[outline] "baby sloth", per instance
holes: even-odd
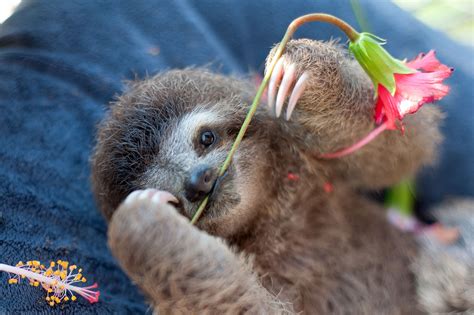
[[[344,158],[329,160],[318,159],[318,154],[334,151],[352,144],[373,129],[374,93],[371,82],[355,61],[336,43],[301,39],[291,41],[275,69],[269,89],[268,106],[262,105],[254,117],[228,171],[217,180],[217,173],[229,151],[255,93],[253,85],[249,82],[199,69],[172,70],[132,84],[130,90],[120,97],[101,126],[92,162],[94,191],[101,210],[109,222],[109,246],[124,270],[147,296],[157,312],[183,314],[294,314],[416,314],[422,312],[417,302],[415,278],[409,267],[416,255],[415,242],[411,237],[400,232],[387,223],[382,207],[366,198],[361,192],[383,188],[413,174],[422,166],[431,162],[440,137],[438,129],[439,113],[429,105],[405,120],[406,132],[386,132],[364,148]],[[210,202],[195,227],[189,221],[206,194],[210,194]],[[274,53],[274,48],[267,59],[267,66]]]

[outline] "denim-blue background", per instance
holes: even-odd
[[[24,0],[17,12],[0,27],[0,262],[14,264],[19,260],[38,259],[67,259],[83,267],[88,278],[99,283],[102,295],[99,304],[91,305],[82,300],[52,309],[44,304],[44,292],[25,285],[7,286],[6,275],[0,275],[0,312],[24,313],[145,313],[148,309],[138,291],[118,268],[106,245],[106,225],[94,204],[89,183],[89,156],[93,143],[96,123],[103,117],[109,101],[123,89],[123,80],[139,77],[166,69],[213,63],[214,68],[225,73],[245,73],[251,70],[261,71],[263,61],[271,45],[280,40],[289,22],[299,15],[320,11],[334,14],[357,26],[349,1],[203,0],[150,1],[146,0],[46,0],[40,1]],[[473,89],[473,50],[455,43],[440,33],[430,29],[387,1],[360,1],[374,33],[389,40],[388,48],[395,56],[411,58],[419,52],[436,48],[440,59],[457,70],[450,81],[453,92],[440,103],[447,113],[444,129],[447,138],[439,166],[425,173],[418,188],[421,201],[426,204],[435,203],[449,195],[474,195]],[[302,28],[296,36],[324,39],[341,35],[335,28],[323,24],[312,24]]]

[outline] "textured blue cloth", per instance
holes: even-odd
[[[100,284],[101,298],[99,303],[92,305],[82,299],[53,309],[46,306],[42,290],[25,285],[10,286],[6,284],[7,276],[0,273],[0,312],[65,313],[150,313],[142,297],[116,264],[106,245],[106,224],[94,205],[89,182],[90,172],[88,161],[93,142],[96,125],[103,116],[109,101],[123,89],[123,80],[144,76],[165,69],[207,64],[224,73],[245,73],[251,70],[262,71],[264,59],[271,45],[280,40],[289,22],[299,15],[320,11],[334,14],[357,26],[350,4],[342,1],[207,0],[191,1],[107,0],[24,0],[17,12],[0,27],[0,262],[14,264],[20,260],[38,259],[45,260],[66,259],[83,267],[85,277]],[[428,204],[436,202],[450,194],[474,195],[473,91],[473,77],[472,50],[454,43],[441,34],[429,29],[387,1],[362,2],[362,7],[374,33],[390,40],[388,47],[395,56],[411,58],[421,51],[437,48],[440,59],[457,70],[451,80],[452,92],[441,104],[448,114],[444,128],[447,137],[439,167],[426,173],[419,188],[422,200]],[[332,27],[321,23],[302,27],[297,36],[326,39],[342,35]]]

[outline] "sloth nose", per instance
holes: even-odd
[[[195,168],[191,173],[188,179],[185,183],[185,197],[191,202],[196,202],[202,200],[212,189],[214,183],[213,178],[213,171],[208,165],[202,165]]]

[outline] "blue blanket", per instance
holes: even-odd
[[[25,285],[7,285],[7,275],[0,273],[0,313],[71,313],[90,314],[150,312],[142,296],[119,268],[106,246],[106,224],[97,210],[91,193],[89,159],[97,124],[107,110],[108,102],[124,88],[123,81],[166,69],[209,64],[215,69],[224,73],[243,73],[263,70],[263,61],[271,45],[280,40],[289,22],[299,15],[317,11],[335,14],[357,26],[349,2],[326,0],[277,1],[271,0],[194,0],[159,1],[141,0],[48,0],[42,1],[24,0],[15,14],[0,27],[0,262],[9,264],[32,259],[49,260],[66,259],[82,267],[87,278],[100,284],[101,302],[91,305],[83,299],[52,308],[46,305],[44,291]],[[444,127],[447,136],[439,166],[426,172],[420,179],[419,191],[422,201],[429,206],[448,195],[474,195],[474,154],[473,75],[472,50],[455,43],[439,33],[428,28],[390,3],[378,1],[360,3],[369,21],[371,31],[389,40],[389,49],[396,56],[409,58],[435,47],[442,62],[457,68],[451,81],[452,93],[440,104],[448,114]],[[326,39],[342,35],[335,29],[323,23],[302,27],[297,36]]]

